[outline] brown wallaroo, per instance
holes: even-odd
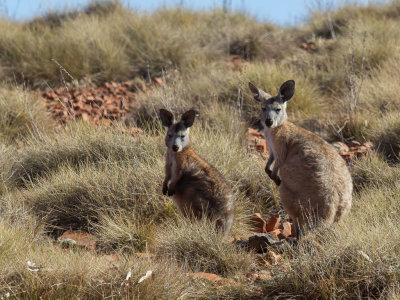
[[[180,121],[175,123],[172,113],[164,109],[160,109],[160,117],[163,125],[168,128],[165,140],[167,148],[165,170],[165,177],[162,191],[164,195],[173,196],[174,201],[177,206],[184,216],[200,218],[205,214],[210,220],[214,221],[218,230],[223,232],[226,238],[229,234],[233,223],[235,211],[235,202],[230,185],[219,171],[199,156],[189,144],[189,129],[193,124],[197,113],[193,110],[189,110],[182,115]]]
[[[270,154],[265,170],[269,177],[279,186],[281,203],[288,214],[293,219],[298,240],[304,228],[319,228],[340,220],[350,211],[352,200],[352,191],[353,187],[351,175],[343,159],[337,152],[334,147],[314,134],[287,121],[287,115],[286,111],[287,103],[295,93],[295,83],[292,79],[282,84],[277,95],[273,97],[249,82],[249,87],[253,94],[256,101],[261,102],[261,121],[264,128],[264,134]]]

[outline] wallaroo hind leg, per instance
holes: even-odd
[[[298,219],[294,219],[293,222],[295,230],[295,235],[297,240],[299,241],[300,239],[303,235],[302,230],[299,223]]]

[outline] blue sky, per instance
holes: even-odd
[[[311,8],[316,8],[318,3],[323,6],[327,7],[336,5],[345,2],[356,2],[362,4],[366,4],[370,2],[384,2],[375,0],[355,0],[351,1],[341,0],[227,0],[231,5],[232,9],[243,11],[255,17],[261,21],[266,21],[281,25],[294,25],[305,20]],[[42,14],[49,10],[56,10],[64,8],[82,8],[91,0],[0,0],[0,14],[14,20],[25,20]],[[222,6],[223,0],[126,0],[121,0],[120,2],[133,9],[141,11],[150,11],[156,9],[161,6],[170,6],[183,5],[192,9],[210,9]]]

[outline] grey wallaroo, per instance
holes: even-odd
[[[165,178],[163,184],[163,195],[173,196],[175,204],[185,216],[200,218],[205,215],[210,219],[215,222],[218,230],[223,232],[225,237],[229,235],[233,223],[235,211],[235,201],[229,184],[220,172],[195,153],[189,142],[189,128],[193,125],[196,114],[194,110],[190,110],[184,113],[179,122],[174,123],[173,114],[166,110],[160,109],[160,117],[163,125],[168,127],[167,133],[165,139],[167,149],[165,169]]]
[[[264,134],[270,154],[265,170],[268,175],[280,188],[280,197],[283,207],[293,220],[295,225],[297,238],[299,238],[303,228],[318,228],[332,223],[339,220],[349,212],[351,207],[353,186],[351,175],[344,161],[332,146],[314,134],[287,121],[287,102],[293,97],[295,90],[295,83],[292,79],[282,84],[277,95],[273,97],[249,82],[249,87],[253,94],[255,100],[261,102],[261,121],[264,128]]]

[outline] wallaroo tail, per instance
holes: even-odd
[[[163,125],[168,128],[165,140],[167,148],[165,170],[165,178],[163,184],[163,195],[173,196],[175,203],[184,216],[200,218],[204,215],[216,223],[218,231],[223,231],[225,236],[229,235],[233,222],[235,211],[235,201],[230,186],[221,173],[198,155],[189,144],[189,128],[193,125],[196,114],[194,110],[189,110],[183,114],[180,121],[174,123],[173,114],[165,109],[160,109],[160,117]]]
[[[264,128],[264,134],[270,153],[265,170],[268,175],[280,188],[280,197],[283,207],[293,220],[295,224],[297,238],[299,238],[303,228],[315,228],[330,224],[341,219],[350,211],[352,199],[352,191],[353,187],[351,175],[344,161],[332,146],[314,134],[287,121],[287,102],[293,97],[295,90],[295,83],[292,79],[282,84],[276,96],[273,97],[249,82],[249,87],[253,94],[256,101],[261,102],[261,121]]]

